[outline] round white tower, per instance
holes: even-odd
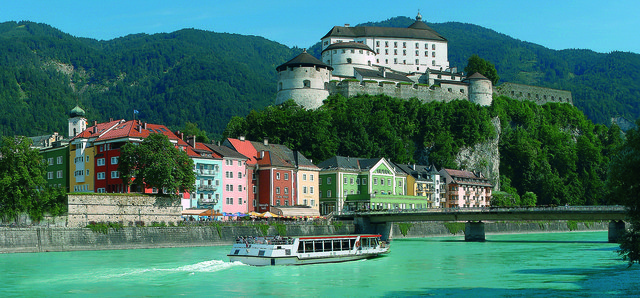
[[[493,93],[492,88],[492,84],[490,80],[479,73],[475,73],[466,79],[469,83],[469,100],[482,106],[490,106],[492,102],[492,97]]]
[[[332,66],[335,70],[331,73],[335,76],[348,77],[355,77],[354,67],[374,70],[378,70],[371,65],[375,63],[376,54],[370,47],[363,43],[351,42],[343,42],[341,43],[335,43],[330,45],[322,51],[322,61],[327,64]]]
[[[86,129],[87,125],[87,120],[85,117],[85,111],[77,105],[69,112],[68,127],[68,134],[69,138],[72,138],[79,134]]]
[[[315,109],[319,107],[323,104],[323,100],[329,96],[328,84],[330,80],[331,76],[332,67],[323,63],[305,51],[291,60],[281,65],[276,68],[279,76],[277,86],[278,90],[275,103],[280,105],[291,98],[298,104],[308,109]]]

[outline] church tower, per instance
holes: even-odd
[[[86,114],[84,110],[77,105],[69,112],[68,127],[68,134],[69,138],[73,138],[79,134],[87,128],[87,120],[85,117]]]
[[[329,96],[328,84],[330,80],[333,67],[322,62],[305,51],[289,61],[277,67],[278,77],[277,94],[275,104],[279,105],[292,98],[297,104],[302,106],[307,109],[315,109],[319,107],[323,104],[323,100]]]

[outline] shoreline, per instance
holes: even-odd
[[[255,223],[239,225],[225,225],[213,224],[206,226],[152,227],[126,227],[99,232],[86,228],[46,227],[12,228],[0,227],[0,253],[23,253],[69,251],[139,249],[185,247],[220,246],[233,244],[237,236],[253,236],[278,235],[291,237],[317,235],[352,234],[362,233],[352,221],[318,224],[305,224]],[[485,222],[486,235],[513,234],[548,233],[590,231],[608,231],[608,222],[603,221],[589,222],[550,221],[546,222]],[[375,231],[367,231],[389,236],[388,240],[418,238],[464,236],[464,222],[412,222],[410,223],[393,223],[377,226]]]

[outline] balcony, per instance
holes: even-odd
[[[195,171],[197,175],[204,176],[216,176],[217,172],[216,170],[202,169],[196,169]]]
[[[216,205],[218,202],[218,200],[214,199],[198,199],[198,204],[199,206],[203,206]]]
[[[213,185],[200,185],[197,187],[198,191],[216,191],[217,189],[217,187]]]

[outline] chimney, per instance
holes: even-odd
[[[263,144],[264,146],[268,146],[269,144],[269,139],[265,137],[263,140]]]
[[[97,120],[94,120],[94,126],[97,126]]]
[[[381,67],[380,72],[381,72],[381,76],[384,78],[386,78],[386,69],[385,67]]]
[[[93,134],[97,133],[97,126],[93,126],[93,133],[92,131]]]
[[[195,148],[196,137],[194,135],[192,136],[188,136],[186,141],[191,147]]]
[[[112,122],[113,120],[113,118],[109,118],[110,120],[108,121]]]
[[[245,136],[239,136],[239,140],[241,141],[245,141]]]
[[[143,124],[143,129],[147,130],[145,129],[147,129],[147,124],[145,121]]]
[[[142,131],[142,127],[143,126],[139,125],[136,127],[138,128],[138,132],[141,133]]]

